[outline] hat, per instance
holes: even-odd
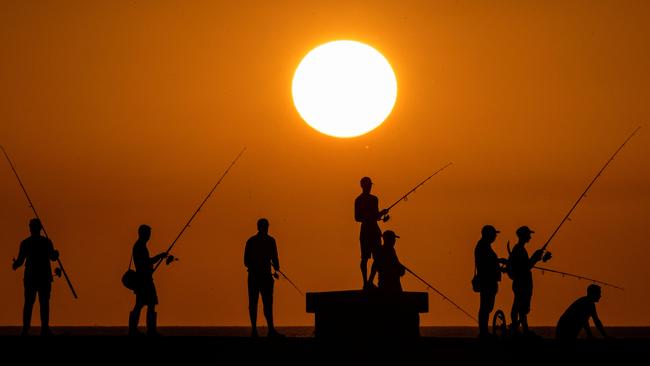
[[[484,225],[481,231],[482,236],[483,235],[485,235],[491,233],[497,234],[501,232],[497,230],[496,229],[494,226],[490,225]]]
[[[400,237],[396,235],[394,231],[390,230],[385,230],[382,235],[384,238],[391,237],[396,238],[400,238]]]
[[[534,233],[533,229],[532,231],[528,226],[522,226],[516,230],[516,232],[517,236],[521,236],[527,234]]]

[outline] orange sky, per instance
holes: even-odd
[[[644,1],[480,2],[326,2],[173,2],[169,1],[39,2],[18,1],[0,3],[0,140],[13,158],[78,290],[79,300],[73,300],[61,279],[54,284],[52,320],[55,325],[125,325],[135,297],[119,283],[140,223],[153,226],[152,253],[164,250],[236,153],[245,145],[249,149],[176,247],[179,262],[156,273],[161,325],[248,325],[243,248],[259,216],[268,217],[279,248],[282,267],[306,291],[324,291],[360,287],[358,227],[352,216],[360,176],[371,175],[381,204],[388,204],[448,160],[455,164],[391,212],[392,220],[382,227],[399,233],[397,248],[400,259],[473,314],[478,309],[478,296],[472,292],[473,250],[483,224],[490,223],[503,230],[494,248],[502,256],[517,227],[526,224],[537,230],[529,249],[539,248],[604,161],[636,126],[648,123],[650,91],[650,4]],[[605,325],[650,325],[650,275],[648,239],[650,232],[650,129],[648,125],[619,155],[550,246],[555,258],[547,266],[584,274],[622,285],[624,293],[606,288],[598,310]],[[291,77],[301,58],[313,47],[334,39],[354,39],[375,46],[392,64],[398,80],[398,98],[393,113],[379,129],[359,138],[337,139],[320,134],[301,121],[291,102]],[[14,274],[10,265],[32,215],[6,162],[0,163],[0,260],[0,324],[20,324],[22,303],[22,270]],[[583,293],[588,283],[537,273],[530,323],[536,325],[553,325],[566,306]],[[276,322],[281,325],[313,325],[313,315],[305,313],[304,300],[284,281],[276,285]],[[423,325],[473,325],[470,320],[436,295],[430,293],[430,313],[421,316]],[[496,307],[509,310],[512,298],[509,280],[503,280]],[[423,291],[424,287],[408,276],[402,281],[406,290]]]

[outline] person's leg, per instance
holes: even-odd
[[[157,314],[155,310],[155,303],[151,303],[147,305],[147,329],[146,331],[148,336],[155,336],[159,335],[157,329]]]
[[[485,290],[480,293],[480,307],[478,316],[479,324],[479,335],[484,337],[489,335],[489,317],[494,307],[496,292],[489,290]]]
[[[249,316],[251,324],[251,335],[255,338],[258,334],[256,325],[257,323],[257,309],[259,294],[259,289],[257,285],[256,280],[253,275],[249,273],[248,278],[248,282]]]
[[[510,328],[512,333],[515,334],[518,332],[519,328],[519,314],[520,302],[521,302],[519,293],[515,289],[514,294],[513,304],[512,306],[510,316],[511,314],[511,326]]]
[[[524,334],[528,334],[529,332],[528,324],[527,320],[527,316],[524,312],[520,313],[520,322],[522,326],[522,331]]]
[[[274,284],[272,278],[269,279],[264,281],[264,282],[260,289],[263,305],[263,312],[268,326],[269,332],[274,332],[275,330],[273,318],[273,286]]]
[[[275,330],[273,315],[273,296],[274,282],[273,278],[269,276],[264,282],[263,286],[261,286],[261,295],[263,304],[264,312],[268,327],[268,336],[273,337],[278,337],[284,336]]]
[[[34,303],[36,299],[36,289],[32,286],[26,284],[24,290],[24,296],[23,319],[23,326],[21,334],[24,335],[28,335],[31,324],[31,319],[33,307]]]
[[[527,317],[530,311],[530,306],[532,298],[532,291],[527,291],[522,301],[522,305],[520,309],[520,321],[522,325],[522,330],[524,334],[529,334],[531,333],[528,326]]]
[[[129,315],[129,327],[128,334],[133,336],[136,335],[142,335],[142,333],[138,331],[138,327],[140,315],[142,309],[144,305],[139,299],[136,294],[136,302],[133,309]]]
[[[49,327],[49,305],[51,290],[51,283],[49,282],[39,287],[38,293],[40,310],[41,324],[41,335],[50,335],[51,333]]]
[[[365,288],[367,287],[368,275],[368,271],[367,267],[368,263],[368,258],[366,258],[362,257],[360,264],[361,274],[362,272],[363,287],[361,288]]]

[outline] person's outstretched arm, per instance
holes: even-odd
[[[152,264],[155,264],[161,260],[166,258],[168,255],[168,253],[166,251],[155,256],[150,259]]]

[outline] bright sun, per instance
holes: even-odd
[[[292,84],[292,91],[294,103],[299,114],[310,126],[322,133],[337,137],[353,137],[365,134],[379,126],[390,114],[396,101],[397,91],[396,77],[389,63],[383,55],[373,48],[360,42],[345,40],[340,40],[324,44],[312,50],[303,58],[295,72]]]

